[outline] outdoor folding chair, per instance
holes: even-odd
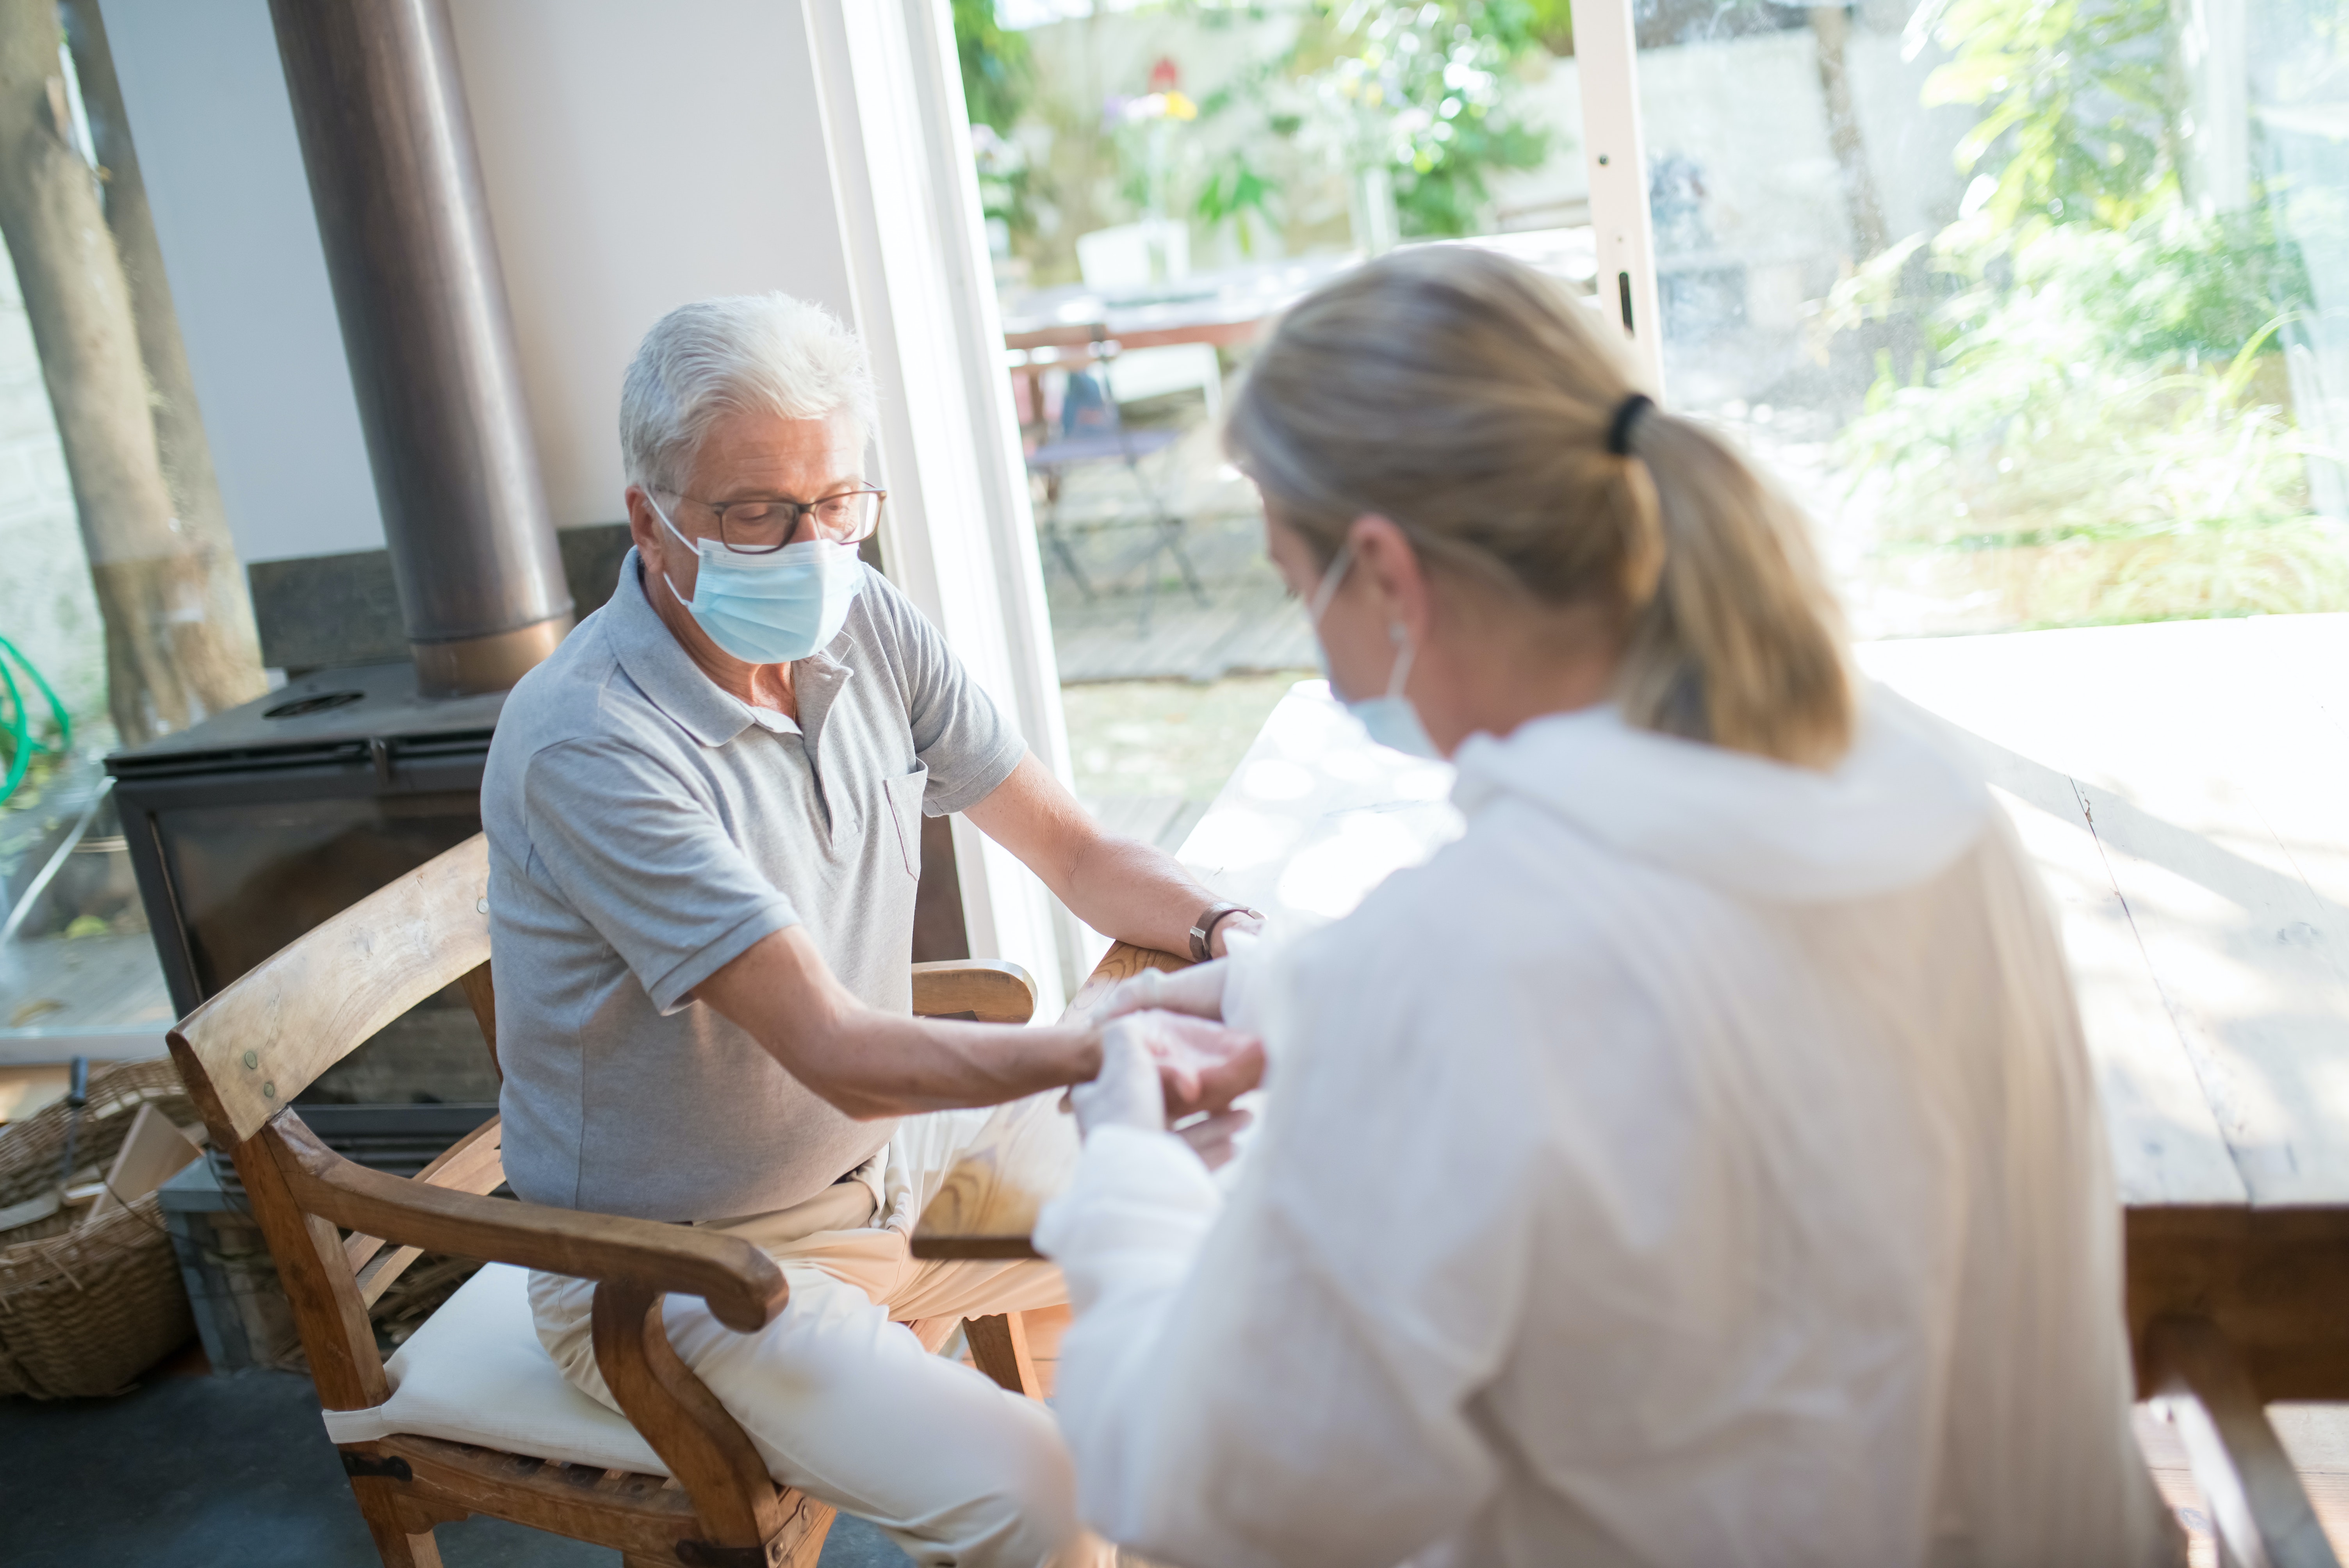
[[[1182,432],[1159,428],[1134,430],[1125,424],[1105,370],[1122,348],[1099,323],[1043,329],[1015,335],[1006,340],[1013,368],[1029,372],[1034,417],[1043,434],[1027,454],[1027,469],[1044,484],[1046,507],[1038,527],[1043,542],[1089,602],[1099,597],[1092,581],[1078,559],[1061,517],[1064,482],[1071,469],[1115,462],[1124,466],[1147,509],[1153,535],[1149,548],[1138,560],[1146,571],[1140,631],[1147,633],[1157,586],[1156,564],[1161,553],[1171,556],[1194,599],[1204,606],[1208,599],[1183,542],[1183,522],[1171,512],[1143,463],[1178,442]],[[1038,372],[1046,367],[1065,368],[1070,378],[1059,434],[1052,434],[1045,417]]]
[[[786,1308],[788,1285],[773,1260],[741,1238],[688,1226],[550,1208],[489,1197],[503,1181],[497,1119],[467,1136],[411,1180],[352,1163],[313,1134],[291,1102],[322,1073],[414,1005],[452,983],[463,987],[495,1058],[485,841],[478,834],[316,928],[214,996],[169,1034],[172,1057],[218,1147],[228,1149],[283,1279],[326,1417],[363,1514],[387,1568],[438,1568],[434,1526],[482,1513],[618,1550],[630,1568],[682,1563],[749,1568],[814,1568],[833,1510],[771,1480],[743,1429],[674,1352],[661,1326],[665,1294],[700,1296],[729,1327],[754,1333]],[[595,1280],[592,1341],[598,1367],[625,1416],[572,1387],[536,1339],[525,1289],[531,1268]],[[1009,963],[915,965],[915,1011],[1024,1023],[1034,1008],[1029,978]],[[387,1363],[380,1357],[367,1309],[423,1250],[487,1262]],[[1000,1386],[1029,1393],[1018,1324],[998,1317],[969,1321],[972,1357]]]

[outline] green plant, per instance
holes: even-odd
[[[1194,207],[1197,215],[1212,232],[1231,224],[1242,255],[1255,255],[1252,218],[1268,223],[1273,221],[1277,184],[1259,170],[1246,147],[1235,147],[1211,164]]]
[[[983,124],[1006,136],[1011,131],[1034,92],[1033,65],[1027,39],[1021,34],[1003,30],[997,18],[995,0],[952,0],[952,16],[968,116],[972,124]]]
[[[1905,323],[1915,346],[1902,364],[1884,350],[1862,414],[1845,428],[1838,453],[1858,515],[1873,519],[1873,573],[1949,603],[1971,596],[1997,604],[1996,624],[2054,624],[2339,608],[2349,602],[2349,536],[2315,511],[2309,469],[2340,460],[2297,425],[2282,347],[2303,337],[2315,307],[2307,259],[2343,229],[2330,191],[2254,186],[2242,211],[2198,217],[2184,202],[2178,165],[2188,95],[2167,0],[1934,0],[1911,21],[1912,42],[1930,33],[1952,54],[1927,80],[1924,103],[1979,105],[1982,116],[1957,149],[1961,169],[1974,175],[1961,217],[1934,236],[1914,235],[1872,261],[1833,292],[1818,322],[1825,335],[1875,323]]]
[[[2331,608],[2349,598],[2349,559],[2339,525],[2312,513],[2307,462],[2332,459],[2293,425],[2275,339],[2294,316],[2291,269],[2270,273],[2265,289],[2244,262],[2241,224],[2192,220],[2175,208],[2123,232],[2085,224],[2044,229],[2028,242],[1994,251],[2000,266],[1963,274],[1982,259],[1953,246],[1937,259],[1959,268],[1958,286],[1930,318],[1940,362],[1901,375],[1888,362],[1842,439],[1841,458],[1876,525],[1879,555],[2002,553],[2012,558],[2001,592],[2020,624],[2054,624]],[[2250,312],[2284,308],[2246,330]]]
[[[1997,167],[1986,210],[2000,226],[2013,230],[2027,221],[2127,227],[2177,195],[2174,115],[2180,96],[2170,76],[2168,0],[1937,0],[1920,8],[1909,26],[1913,39],[1930,32],[1954,57],[1927,78],[1924,105],[1981,105],[1985,113],[1958,146],[1959,164],[1971,171]]]
[[[1300,75],[1299,81],[1339,131],[1357,168],[1388,170],[1393,181],[1396,209],[1405,236],[1454,236],[1474,232],[1490,199],[1487,177],[1497,170],[1537,168],[1548,154],[1548,134],[1523,118],[1515,72],[1543,49],[1543,28],[1555,23],[1556,11],[1526,0],[1432,0],[1423,5],[1379,4],[1372,0],[1324,0],[1317,6],[1319,25],[1300,34],[1299,60],[1323,55],[1327,62]]]
[[[975,167],[983,216],[991,223],[1001,222],[1005,241],[1027,238],[1035,232],[1036,222],[1030,199],[1033,173],[1022,147],[984,123],[973,122],[971,129]]]
[[[5,738],[7,748],[5,776],[0,776],[0,801],[5,801],[24,784],[36,758],[45,758],[54,762],[72,750],[72,724],[65,707],[40,671],[7,638],[0,637],[0,738]],[[44,740],[30,698],[10,668],[13,664],[45,701],[54,738]]]
[[[1032,237],[1038,226],[1032,199],[1033,173],[1023,150],[1010,134],[1032,99],[1035,84],[1033,63],[1027,38],[999,26],[993,0],[952,0],[952,15],[982,211],[990,225],[1002,224],[1002,244]]]
[[[1165,218],[1173,209],[1170,193],[1180,153],[1191,150],[1177,147],[1177,132],[1201,117],[1198,104],[1169,83],[1162,85],[1154,70],[1154,90],[1137,97],[1113,95],[1103,107],[1103,123],[1117,154],[1121,195],[1136,209],[1151,218]]]

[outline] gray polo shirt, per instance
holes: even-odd
[[[825,650],[794,666],[800,722],[758,714],[703,676],[651,607],[631,551],[614,595],[513,689],[502,712],[483,780],[506,1172],[515,1193],[535,1202],[670,1221],[729,1217],[789,1206],[813,1195],[882,1147],[893,1124],[853,1121],[795,1080],[746,1033],[689,997],[695,986],[769,933],[802,923],[838,979],[872,1007],[905,1013],[922,814],[950,814],[988,796],[1025,755],[1024,740],[969,677],[932,625],[884,578],[869,570],[843,632]]]

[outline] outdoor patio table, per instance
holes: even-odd
[[[1024,337],[1074,325],[1102,324],[1124,351],[1197,342],[1227,348],[1252,342],[1270,319],[1308,293],[1361,262],[1355,253],[1322,253],[1199,271],[1140,290],[1096,289],[1079,284],[1019,293],[1003,301],[1001,325],[1009,347],[1020,348]],[[1595,246],[1588,225],[1482,237],[1468,242],[1500,252],[1587,288],[1595,273]]]
[[[1266,320],[1331,275],[1355,263],[1354,257],[1336,253],[1196,273],[1143,290],[1103,290],[1078,284],[1027,292],[1004,300],[1001,325],[1008,341],[1016,346],[1023,336],[1070,325],[1102,323],[1125,349],[1196,342],[1225,348],[1252,341]]]
[[[1949,719],[1982,765],[2059,909],[2126,1215],[2128,1314],[2141,1397],[2152,1397],[2197,1345],[2251,1401],[2349,1398],[2349,615],[2297,616],[1889,642],[1863,646],[1858,661],[1878,682]],[[1339,918],[1392,870],[1421,861],[1458,830],[1446,768],[1372,746],[1314,682],[1286,695],[1181,855],[1209,885],[1290,925]],[[993,1161],[984,1150],[923,1217],[914,1249],[928,1256],[1027,1256],[1033,1213],[1074,1153],[1067,1116],[1040,1114],[1020,1139],[1054,1140],[1066,1158]],[[1143,964],[1181,961],[1114,947],[1071,1010]]]

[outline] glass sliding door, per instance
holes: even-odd
[[[1764,0],[1641,0],[1636,57],[1668,395],[1674,406],[1732,428],[1812,510],[1862,637],[2349,608],[2349,480],[2337,454],[2349,428],[2349,257],[2338,242],[2349,181],[2349,4],[2335,0],[1868,0],[1854,6],[1785,5]]]

